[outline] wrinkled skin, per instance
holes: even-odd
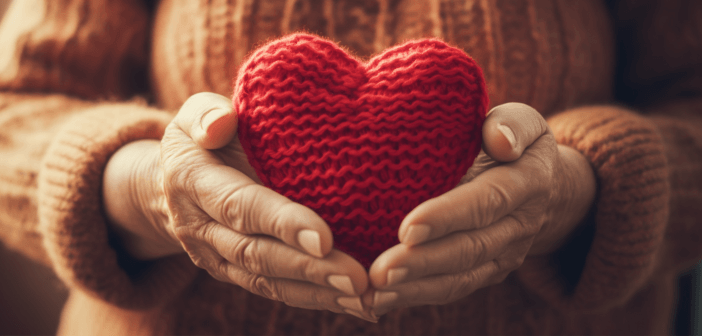
[[[186,251],[197,266],[206,270],[216,279],[238,285],[252,293],[296,307],[344,312],[370,320],[374,319],[362,307],[359,295],[368,289],[368,279],[365,269],[353,258],[333,247],[332,234],[326,223],[310,209],[294,202],[261,185],[247,159],[235,134],[237,123],[229,99],[215,94],[202,93],[193,96],[185,103],[167,129],[160,144],[155,141],[137,141],[120,149],[110,161],[106,170],[105,191],[106,206],[115,226],[121,227],[123,244],[135,257],[150,258]],[[131,204],[110,206],[111,200],[120,200],[119,195],[110,195],[121,183],[109,182],[120,178],[110,178],[110,164],[116,167],[136,167],[125,169],[136,171],[126,177],[126,194],[133,195]],[[142,213],[144,221],[120,219],[120,214]],[[132,158],[148,157],[142,164],[134,164]],[[298,239],[298,231],[315,232]],[[139,182],[129,176],[142,176]]]
[[[480,288],[501,282],[509,273],[519,267],[527,255],[548,253],[558,248],[587,212],[594,198],[594,177],[587,161],[573,149],[557,145],[547,124],[538,112],[523,104],[504,104],[492,110],[483,127],[484,149],[459,186],[445,194],[420,204],[404,219],[399,232],[400,244],[384,252],[372,265],[368,273],[355,259],[334,248],[332,234],[326,223],[310,209],[294,202],[261,185],[235,136],[237,124],[229,99],[215,94],[203,93],[191,96],[167,128],[162,142],[145,140],[125,145],[111,158],[105,171],[104,196],[107,212],[126,249],[136,257],[150,259],[186,251],[196,265],[206,270],[218,280],[235,284],[253,293],[297,307],[347,313],[375,323],[382,314],[401,307],[448,303],[462,298]]]
[[[458,300],[481,288],[502,282],[509,274],[520,266],[527,255],[550,253],[558,248],[586,214],[594,199],[595,183],[591,168],[583,156],[571,148],[558,146],[546,122],[537,111],[523,104],[512,103],[498,106],[490,112],[484,126],[484,149],[458,187],[440,196],[422,203],[403,219],[399,232],[400,244],[388,250],[376,259],[370,269],[371,290],[364,294],[364,302],[370,309],[372,315],[378,316],[397,308],[431,304],[440,305]],[[506,127],[511,129],[504,134],[500,130]]]

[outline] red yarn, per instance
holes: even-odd
[[[233,103],[239,118],[239,138],[250,162],[265,185],[283,195],[316,211],[331,227],[337,248],[355,258],[367,268],[378,255],[399,242],[397,235],[400,222],[416,206],[455,187],[472,164],[481,147],[481,130],[489,103],[481,70],[473,60],[462,51],[435,39],[412,41],[387,50],[364,64],[353,58],[332,42],[307,34],[294,34],[270,43],[258,49],[241,67],[233,96]]]

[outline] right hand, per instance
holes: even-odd
[[[229,98],[211,93],[200,93],[189,98],[166,129],[159,147],[157,142],[154,150],[160,150],[159,160],[151,160],[159,167],[150,169],[158,183],[141,183],[152,191],[138,193],[137,206],[159,236],[186,251],[194,263],[218,280],[235,284],[255,294],[296,307],[344,312],[371,321],[378,321],[363,309],[359,295],[365,292],[369,283],[367,273],[363,266],[347,254],[332,248],[333,238],[329,227],[315,212],[261,185],[255,171],[249,164],[236,134],[237,120]]]

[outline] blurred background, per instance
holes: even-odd
[[[0,241],[0,335],[55,335],[57,328],[61,309],[67,298],[67,292],[51,269],[37,264],[23,256],[6,249]],[[0,23],[9,4],[13,0],[0,0]]]
[[[21,255],[6,249],[0,242],[0,335],[54,335],[57,329],[61,309],[67,298],[67,290],[62,285],[51,269],[37,264]],[[698,264],[697,268],[682,275],[679,281],[680,298],[676,312],[674,331],[676,335],[702,335],[702,264]],[[0,23],[7,8],[12,0],[0,0]]]

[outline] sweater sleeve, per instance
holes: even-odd
[[[146,69],[148,15],[141,2],[134,0],[29,0],[12,2],[0,29],[0,109],[0,207],[0,242],[38,261],[51,266],[65,284],[123,308],[145,308],[164,302],[191,279],[195,269],[184,254],[147,262],[132,260],[113,239],[102,206],[102,173],[109,158],[122,144],[141,139],[159,139],[173,115],[149,107],[130,96],[141,91],[144,81],[140,77]],[[109,101],[130,100],[122,104]]]
[[[612,4],[617,21],[619,45],[621,49],[617,95],[624,104],[620,106],[587,106],[562,112],[548,119],[558,142],[575,148],[588,159],[595,173],[598,185],[596,199],[591,212],[562,249],[549,256],[528,258],[517,274],[526,286],[558,308],[584,311],[600,311],[623,303],[657,277],[677,274],[694,265],[702,256],[702,225],[698,222],[702,215],[702,141],[702,64],[696,59],[702,52],[702,26],[692,13],[702,13],[701,2],[670,1],[666,2],[620,1]]]
[[[184,255],[146,262],[131,259],[112,238],[102,204],[102,182],[103,172],[111,154],[126,143],[141,139],[160,139],[172,115],[146,106],[140,102],[118,103],[94,103],[56,94],[52,95],[0,93],[0,166],[0,241],[9,247],[52,267],[61,280],[69,287],[80,289],[121,307],[130,308],[143,308],[162,302],[180,289],[193,277],[194,267]]]
[[[196,268],[185,254],[144,262],[133,259],[111,240],[102,202],[102,183],[103,173],[110,155],[129,142],[142,139],[160,139],[172,115],[134,104],[101,104],[76,115],[63,125],[51,142],[44,155],[38,176],[37,197],[39,224],[38,231],[43,235],[43,244],[57,274],[69,286],[82,289],[120,307],[131,308],[145,308],[160,303],[183,288],[193,276]]]

